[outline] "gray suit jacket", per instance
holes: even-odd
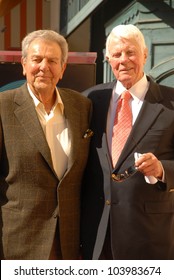
[[[127,168],[134,164],[134,152],[142,153],[153,152],[162,163],[164,168],[166,183],[158,182],[155,185],[147,184],[142,173],[138,172],[123,182],[112,182],[111,175],[113,170],[106,137],[106,128],[107,114],[110,102],[112,92],[115,82],[106,84],[99,85],[86,91],[84,94],[92,100],[93,106],[93,114],[91,127],[94,132],[94,137],[92,138],[88,162],[84,178],[82,198],[82,223],[81,236],[83,255],[84,259],[98,258],[101,252],[109,220],[110,221],[111,239],[111,245],[114,259],[174,259],[174,153],[174,89],[156,84],[149,78],[150,85],[140,112],[118,161],[114,169],[119,173],[123,172]]]
[[[79,230],[80,208],[80,191],[82,174],[86,164],[90,139],[82,137],[89,126],[91,102],[80,94],[74,91],[67,89],[59,89],[65,108],[65,114],[72,143],[72,147],[68,162],[68,168],[63,178],[59,181],[54,171],[49,148],[44,134],[36,113],[33,101],[29,94],[26,85],[14,90],[3,92],[0,95],[0,202],[1,206],[0,225],[0,249],[1,259],[48,259],[54,238],[57,222],[58,222],[63,259],[77,259],[79,255]]]

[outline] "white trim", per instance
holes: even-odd
[[[68,23],[66,27],[67,29],[66,31],[66,35],[69,35],[83,20],[92,13],[97,6],[103,2],[103,0],[89,0],[89,2],[74,16]]]

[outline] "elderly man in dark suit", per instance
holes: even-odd
[[[81,236],[83,259],[116,259],[121,260],[174,259],[174,89],[157,84],[145,74],[143,69],[147,58],[147,49],[143,35],[138,28],[132,25],[119,25],[112,30],[106,42],[106,56],[115,76],[116,80],[110,83],[97,85],[83,93],[93,102],[93,113],[91,129],[95,132],[91,142],[89,158],[85,174],[82,195],[82,217]],[[120,121],[119,112],[120,97],[126,91],[130,96],[126,112],[131,111],[131,127],[125,128],[127,121],[122,121],[122,125],[118,127]],[[119,135],[125,133],[126,129],[130,130],[126,141],[119,151],[119,155],[115,161],[115,152],[122,142],[119,138],[115,148],[113,144]]]
[[[79,93],[70,89],[56,88],[57,83],[63,76],[66,65],[68,53],[68,46],[65,38],[52,30],[38,30],[27,35],[22,42],[22,58],[23,72],[27,80],[26,84],[17,89],[0,93],[0,199],[1,207],[0,230],[1,238],[0,251],[1,259],[11,260],[64,259],[78,259],[80,251],[79,235],[80,221],[80,197],[81,179],[87,160],[90,137],[85,133],[89,127],[89,123],[91,111],[91,102]]]

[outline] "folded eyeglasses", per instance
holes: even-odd
[[[121,173],[117,173],[117,170],[113,171],[111,176],[113,180],[114,181],[121,182],[127,179],[131,176],[135,174],[138,170],[137,167],[133,166],[130,166],[130,167],[125,170],[125,171]]]

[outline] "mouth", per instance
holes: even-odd
[[[46,80],[51,79],[50,77],[46,76],[37,76],[34,78],[42,80]]]
[[[121,69],[120,72],[129,72],[133,69],[131,68],[127,69]]]

